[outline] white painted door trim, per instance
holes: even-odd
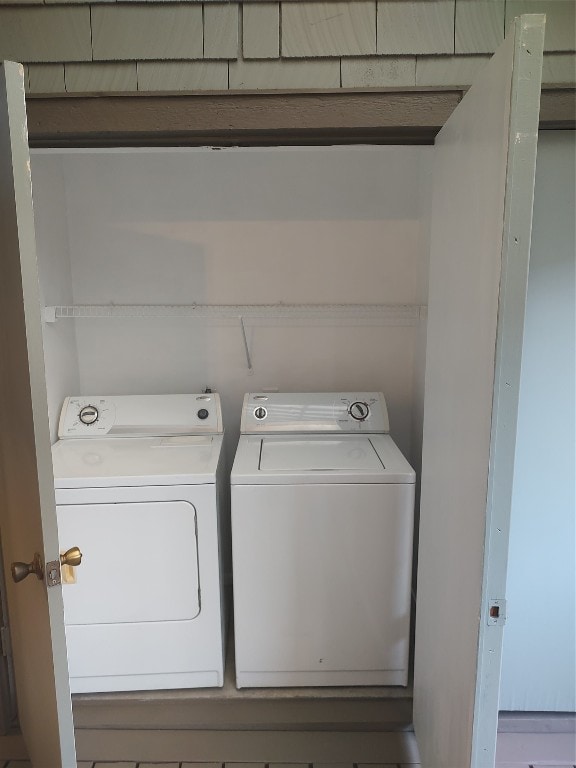
[[[35,768],[75,768],[76,763],[71,701],[69,686],[61,586],[49,588],[33,574],[17,585],[11,579],[10,566],[13,561],[30,562],[37,552],[45,564],[59,559],[58,541],[44,364],[41,311],[36,254],[30,163],[27,139],[23,66],[5,61],[0,68],[0,226],[2,232],[2,280],[0,286],[0,410],[2,421],[0,456],[2,472],[0,526],[7,586],[7,597],[15,672],[19,718],[29,756]]]
[[[489,616],[494,600],[505,600],[521,366],[531,238],[543,55],[545,16],[533,14],[520,17],[514,24],[515,43],[513,69],[517,74],[512,81],[508,155],[498,321],[489,478],[486,517],[486,532],[472,754],[471,765],[480,768],[494,765],[498,714],[501,663],[506,604],[500,606],[501,621]]]

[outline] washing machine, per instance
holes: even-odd
[[[243,400],[241,435],[231,475],[231,498],[236,673],[237,687],[305,686],[406,685],[408,676],[412,550],[415,473],[390,436],[386,403],[382,393],[248,393]]]
[[[68,652],[70,684],[72,693],[219,686],[223,685],[225,618],[220,551],[219,517],[224,496],[222,416],[219,395],[212,393],[192,395],[67,397],[59,421],[59,439],[52,448],[60,551],[78,545],[83,555],[81,565],[62,567],[65,628]]]

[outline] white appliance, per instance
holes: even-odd
[[[84,692],[222,686],[223,680],[225,621],[219,547],[219,510],[223,487],[222,416],[219,395],[213,393],[193,395],[67,397],[63,405],[59,426],[59,441],[52,446],[60,551],[77,545],[83,553],[82,563],[74,569],[63,567],[63,594],[71,692]]]
[[[390,437],[386,403],[381,393],[259,394],[246,394],[243,405],[240,439],[232,471],[231,482],[236,675],[237,686],[407,685],[408,668],[413,520],[415,473]]]

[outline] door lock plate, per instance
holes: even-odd
[[[59,560],[56,560],[46,563],[45,573],[46,571],[46,579],[47,587],[52,587],[57,586],[61,584],[61,568]]]

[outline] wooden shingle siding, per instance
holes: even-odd
[[[504,39],[505,17],[505,0],[456,0],[455,27],[455,53],[472,54],[493,53]]]
[[[228,90],[228,62],[213,62],[138,62],[138,91],[177,91]]]
[[[377,42],[377,53],[382,54],[394,55],[411,54],[449,54],[454,52],[454,22],[455,0],[381,0],[377,6],[378,19]]]
[[[90,20],[90,8],[86,6],[71,7],[4,6],[0,8],[0,58],[24,62],[45,62],[86,61],[92,59]]]
[[[238,5],[230,3],[225,4],[215,3],[204,6],[204,57],[210,59],[235,59],[238,55],[239,36],[238,31],[239,20]]]
[[[386,87],[410,87],[416,85],[416,57],[387,57],[383,58],[371,57],[359,57],[357,58],[343,58],[341,64],[342,88]]]
[[[133,92],[137,90],[137,75],[135,62],[115,63],[95,63],[81,64],[69,63],[65,65],[65,86],[67,92],[114,92],[129,91]]]
[[[29,92],[34,93],[41,93],[62,92],[65,90],[64,69],[64,64],[58,63],[56,64],[32,64],[28,66],[29,86]]]
[[[141,3],[123,4],[112,3],[92,6],[92,32],[94,60],[155,60],[178,59],[201,59],[203,55],[203,31],[202,6],[195,4],[178,3],[150,4]]]
[[[281,56],[296,57],[350,56],[376,54],[376,5],[374,0],[360,0],[356,2],[311,2],[283,3],[281,7]]]
[[[243,3],[242,8],[242,23],[243,35],[242,39],[243,57],[249,59],[271,59],[278,58],[280,53],[279,42],[280,14],[280,4],[276,2],[264,2],[262,3]]]
[[[544,56],[543,69],[543,84],[573,84],[576,80],[576,54],[557,54],[553,53]]]
[[[296,91],[338,89],[467,87],[502,38],[515,15],[530,12],[547,13],[544,84],[564,86],[576,84],[575,48],[576,0],[334,0],[325,3],[320,0],[136,0],[0,0],[0,57],[26,63],[26,85],[29,95],[92,92],[169,91],[285,90]]]
[[[477,74],[489,59],[489,55],[483,56],[478,56],[430,57],[418,57],[416,65],[416,85],[425,87],[432,86],[470,86]]]
[[[506,24],[507,28],[516,16],[529,13],[541,13],[546,14],[545,45],[545,51],[576,51],[576,3],[572,0],[506,0]]]
[[[229,87],[233,90],[264,90],[283,89],[296,90],[319,89],[331,89],[340,87],[340,59],[322,59],[311,61],[288,61],[284,60],[246,61],[231,62],[229,66]]]

